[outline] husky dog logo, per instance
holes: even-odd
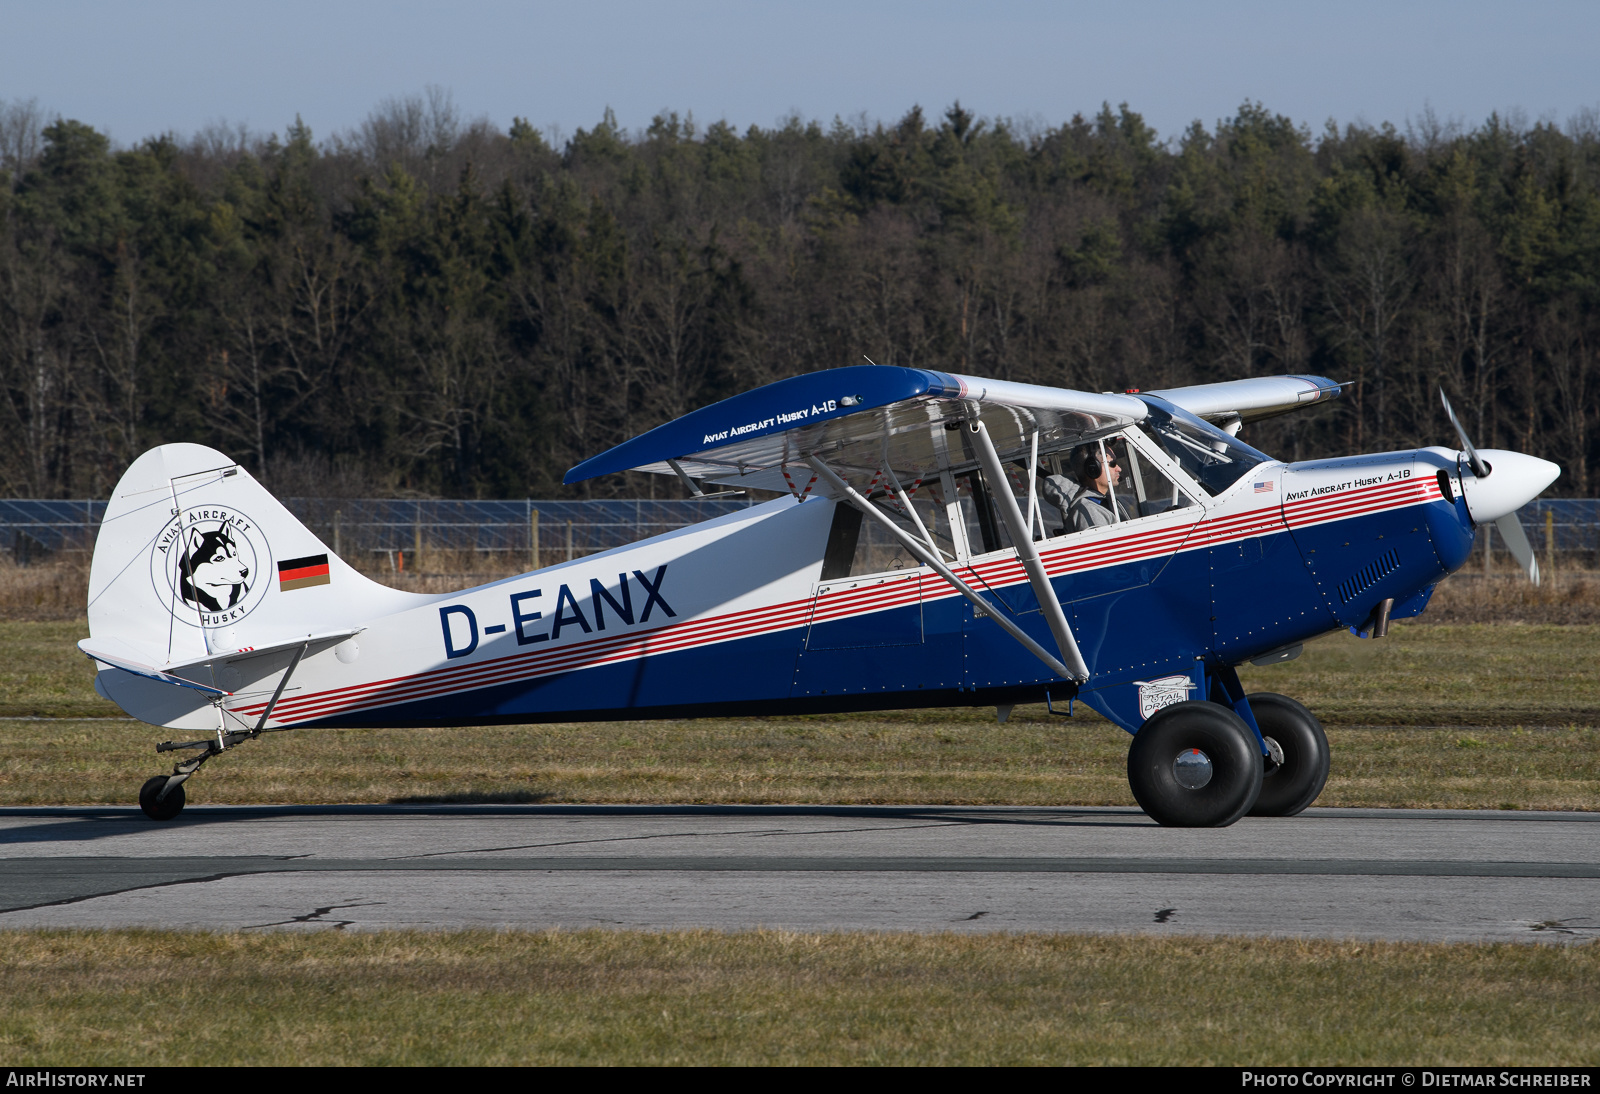
[[[192,528],[188,535],[187,549],[179,561],[180,594],[187,603],[210,612],[219,612],[237,605],[249,590],[250,569],[241,560],[229,526],[224,525],[217,530],[203,532]]]
[[[175,513],[156,540],[151,555],[151,576],[157,594],[178,621],[208,629],[226,626],[243,618],[260,603],[270,582],[260,578],[273,567],[269,548],[254,521],[233,509],[208,506]]]

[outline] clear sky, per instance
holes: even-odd
[[[166,130],[185,135],[217,120],[280,133],[299,114],[319,138],[354,126],[383,99],[443,86],[468,117],[485,116],[502,128],[516,115],[563,133],[595,124],[609,105],[629,130],[668,108],[708,121],[769,126],[791,112],[828,122],[835,116],[893,121],[915,103],[937,113],[957,99],[978,114],[1051,124],[1124,100],[1168,138],[1197,118],[1210,126],[1250,98],[1319,130],[1326,120],[1406,123],[1431,108],[1438,117],[1475,126],[1495,110],[1564,123],[1577,111],[1600,107],[1600,4],[1592,0],[1327,0],[1317,3],[1252,0],[1099,0],[1095,2],[836,0],[797,2],[569,0],[560,3],[501,0],[258,0],[249,4],[190,0],[0,0],[0,100],[36,99],[43,109],[91,123],[123,144]]]

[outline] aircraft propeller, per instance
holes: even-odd
[[[1559,474],[1559,468],[1550,462],[1520,453],[1495,452],[1501,470],[1496,474],[1494,463],[1485,460],[1473,445],[1441,387],[1440,396],[1446,413],[1460,440],[1463,454],[1472,473],[1472,480],[1462,475],[1461,488],[1469,512],[1477,524],[1492,524],[1500,533],[1510,551],[1535,586],[1541,584],[1537,558],[1517,515],[1517,510],[1533,498]]]

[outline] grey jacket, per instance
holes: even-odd
[[[1071,525],[1070,509],[1074,501],[1082,491],[1079,485],[1063,475],[1049,475],[1041,478],[1040,496],[1045,503],[1060,511],[1063,528]]]
[[[1112,511],[1105,503],[1102,495],[1084,490],[1071,505],[1068,514],[1068,529],[1073,532],[1077,532],[1114,523]],[[1117,516],[1124,521],[1129,519],[1126,509],[1117,502]]]

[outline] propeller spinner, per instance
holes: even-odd
[[[1441,388],[1440,395],[1445,411],[1461,442],[1462,457],[1471,473],[1470,478],[1463,472],[1460,479],[1463,498],[1474,521],[1479,524],[1492,524],[1500,533],[1508,548],[1536,586],[1541,582],[1537,558],[1517,516],[1517,510],[1534,498],[1559,476],[1559,468],[1551,462],[1522,453],[1487,449],[1482,455],[1474,446]]]

